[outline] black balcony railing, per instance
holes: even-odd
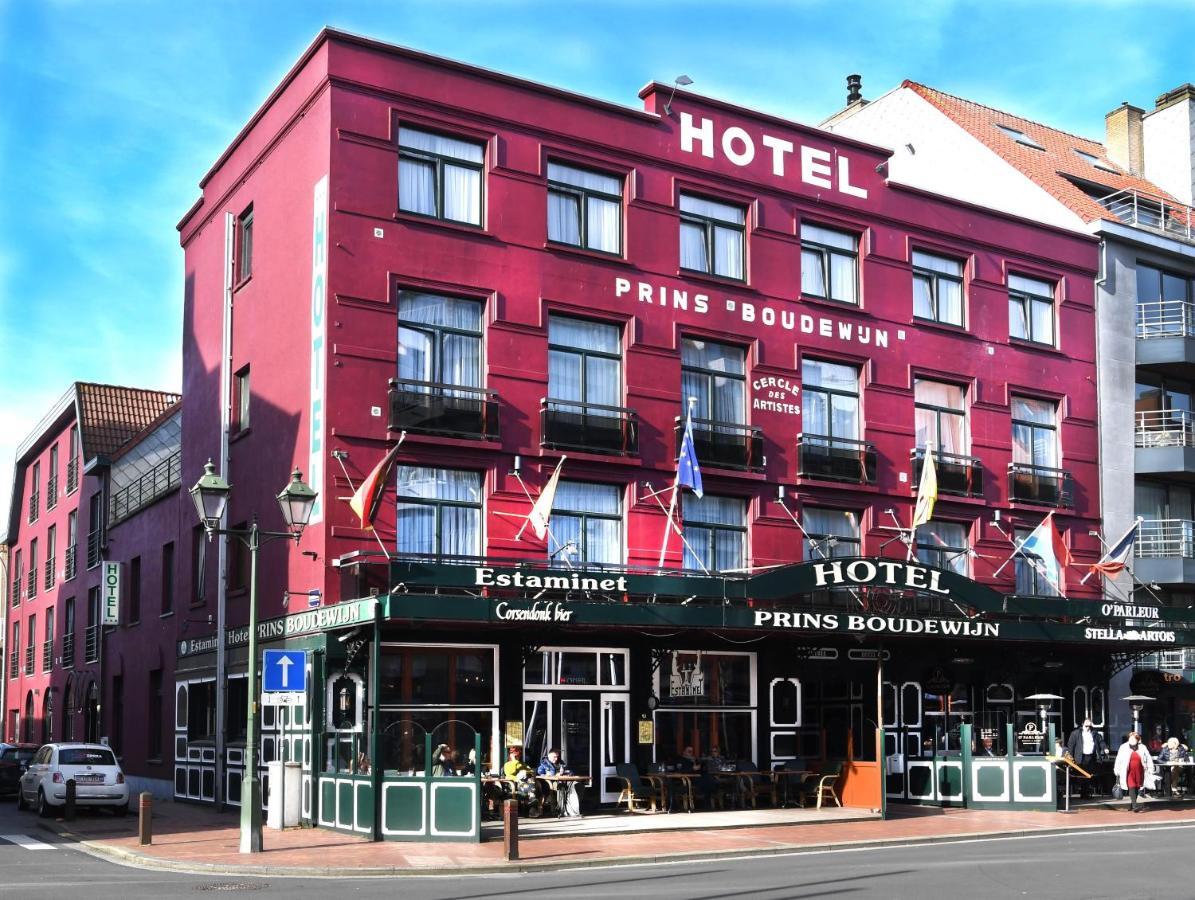
[[[31,642],[25,649],[24,670],[25,674],[33,674],[34,670],[34,665],[35,649]]]
[[[977,497],[982,495],[983,485],[983,473],[980,461],[976,458],[935,451],[934,460],[939,492],[958,496]],[[911,455],[913,466],[913,484],[915,488],[920,485],[925,452],[924,448],[916,448]]]
[[[875,446],[870,442],[816,435],[799,435],[797,439],[798,459],[798,475],[806,477],[862,484],[871,484],[875,483],[877,459]]]
[[[703,419],[692,419],[694,450],[700,464],[746,471],[762,471],[764,462],[762,430],[756,427]],[[676,450],[678,455],[684,431],[684,421],[678,417],[675,428]]]
[[[75,658],[74,643],[74,633],[68,632],[63,635],[63,645],[62,663],[63,667],[68,668],[73,667]]]
[[[53,661],[53,640],[47,640],[43,642],[42,651],[42,671],[46,672],[51,670]]]
[[[100,562],[101,548],[100,532],[97,530],[89,533],[87,539],[87,568],[90,569],[98,566]]]
[[[26,597],[30,599],[35,598],[38,592],[38,576],[39,574],[35,566],[27,573],[26,582]]]
[[[30,494],[28,517],[28,522],[32,523],[36,522],[39,516],[39,492],[35,491]]]
[[[56,558],[50,557],[44,562],[44,589],[49,590],[54,587],[56,579]]]
[[[87,626],[85,637],[85,662],[90,663],[98,661],[99,655],[100,634],[101,626],[97,625]]]
[[[73,457],[68,459],[67,470],[67,494],[76,490],[78,486],[78,457]]]
[[[66,548],[64,571],[64,579],[69,580],[75,577],[77,569],[77,545],[71,545]]]
[[[637,455],[639,431],[637,412],[627,408],[564,400],[546,399],[541,402],[542,444],[546,447],[623,455]]]
[[[497,439],[499,435],[498,404],[497,395],[492,392],[477,388],[404,379],[391,379],[389,393],[389,428],[393,430],[405,430],[411,433],[433,434],[480,439]]]
[[[11,597],[10,601],[12,606],[18,606],[21,600],[23,593],[23,576],[19,571],[14,578],[11,587]]]
[[[58,482],[57,475],[55,474],[48,478],[46,490],[46,506],[47,510],[54,509],[57,504],[57,496]]]
[[[113,493],[110,504],[110,523],[118,522],[176,488],[180,484],[181,451],[174,453],[160,462],[147,472],[129,484]]]
[[[1033,503],[1056,507],[1069,507],[1072,503],[1073,491],[1072,476],[1068,471],[1022,463],[1010,463],[1008,472],[1009,484],[1009,495],[1011,500]]]
[[[9,653],[9,679],[15,679],[20,674],[19,661],[19,651],[14,649]]]

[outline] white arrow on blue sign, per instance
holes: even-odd
[[[306,690],[306,652],[301,650],[267,650],[263,653],[263,692],[301,692]]]

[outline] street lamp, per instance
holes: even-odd
[[[276,497],[284,520],[289,530],[281,532],[264,531],[259,528],[255,517],[248,528],[226,529],[220,527],[232,487],[217,473],[210,459],[204,466],[204,473],[189,491],[198,515],[208,536],[227,535],[241,541],[250,551],[249,616],[247,689],[248,694],[245,750],[241,797],[240,853],[254,853],[262,851],[261,786],[257,773],[256,685],[257,681],[257,553],[262,544],[281,539],[298,541],[309,520],[318,494],[303,481],[301,472],[296,468],[292,473],[290,482]]]

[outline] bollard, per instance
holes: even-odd
[[[139,797],[139,828],[140,846],[152,845],[152,794],[148,792],[142,792]]]
[[[67,821],[74,821],[76,808],[76,783],[74,779],[68,779],[66,782],[65,795],[64,818]]]
[[[508,799],[503,802],[504,844],[504,854],[507,861],[518,860],[519,856],[518,847],[518,804],[517,800]]]

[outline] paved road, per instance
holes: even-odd
[[[124,867],[87,855],[38,827],[33,814],[16,812],[7,799],[0,801],[0,896],[36,900],[78,897],[87,900],[129,900],[238,894],[323,900],[333,893],[338,898],[404,897],[425,900],[481,900],[485,898],[584,900],[591,898],[705,900],[746,897],[774,900],[901,898],[1033,898],[1039,900],[1092,900],[1096,898],[1181,900],[1195,896],[1195,826],[1063,836],[985,840],[932,845],[714,861],[709,863],[584,869],[552,873],[447,878],[361,879],[304,879],[194,876]]]

